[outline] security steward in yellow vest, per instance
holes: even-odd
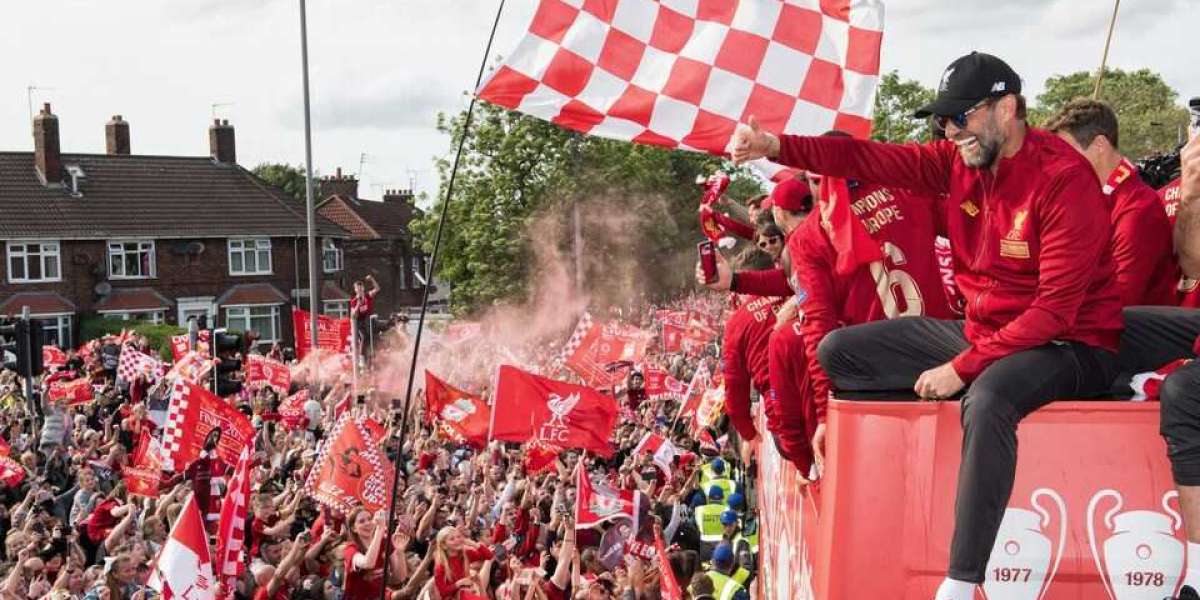
[[[739,577],[744,581],[749,579],[748,571],[743,577],[739,571],[746,571],[735,566],[735,562],[732,548],[728,542],[718,545],[713,554],[712,567],[705,573],[713,582],[715,600],[749,600],[749,594],[745,586],[738,581]]]
[[[736,486],[733,480],[726,477],[726,464],[722,458],[717,458],[701,467],[701,486],[706,489],[714,485],[720,486],[724,493],[724,497],[728,497],[735,492]]]
[[[722,525],[726,527],[725,539],[734,541],[734,549],[738,550],[738,540],[744,541],[751,553],[758,554],[758,534],[756,525],[747,533],[744,496],[740,493],[736,492],[728,496],[728,512],[732,512],[736,526],[736,540],[730,533],[729,523],[725,523],[725,514],[722,515]]]
[[[709,503],[694,508],[694,519],[700,534],[701,541],[711,546],[723,540],[724,529],[720,520],[725,508],[724,500],[725,496],[723,489],[719,486],[713,485],[708,488],[707,498]]]

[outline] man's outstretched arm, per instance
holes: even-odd
[[[1175,229],[1175,243],[1181,267],[1187,277],[1200,278],[1200,136],[1194,136],[1181,153],[1182,172],[1180,201]]]

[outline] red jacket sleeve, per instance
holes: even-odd
[[[1108,247],[1111,235],[1107,203],[1102,196],[1092,173],[1077,168],[1064,171],[1035,202],[1034,209],[1041,249],[1038,261],[1038,284],[1034,299],[1025,311],[990,336],[980,339],[953,359],[953,368],[966,383],[972,381],[990,364],[1006,356],[1052,342],[1073,326],[1096,269]]]
[[[947,193],[951,170],[957,150],[953,142],[939,141],[926,144],[888,144],[845,137],[820,137],[780,135],[780,154],[775,161],[785,165],[813,171],[823,175],[857,179],[881,185],[904,188],[932,197],[937,197]]]
[[[781,269],[768,269],[770,270],[746,271],[738,271],[733,282],[733,287],[730,291],[738,293],[760,296],[767,296],[782,297],[791,295],[792,291],[787,279],[786,273]]]
[[[722,350],[722,369],[724,378],[726,398],[725,411],[738,434],[745,440],[753,440],[758,436],[750,410],[750,392],[752,385],[752,378],[747,366],[745,325],[744,310],[739,310],[726,322]]]
[[[754,241],[755,229],[752,225],[743,223],[720,211],[714,210],[714,217],[718,224],[727,231],[743,239]]]
[[[1126,208],[1117,207],[1121,212],[1113,215],[1113,234],[1111,244],[1117,284],[1121,294],[1123,306],[1171,303],[1174,289],[1167,289],[1160,284],[1165,262],[1173,260],[1172,230],[1165,212],[1159,204],[1134,203]]]
[[[801,328],[804,341],[807,370],[813,389],[813,402],[818,422],[824,422],[827,403],[831,388],[831,384],[817,358],[817,347],[827,334],[837,328],[839,324],[836,293],[833,279],[834,259],[829,254],[832,250],[820,232],[811,232],[799,246],[799,251],[792,257],[798,283],[806,297],[799,307],[802,313]]]

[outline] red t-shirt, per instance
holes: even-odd
[[[1173,229],[1176,221],[1178,206],[1182,196],[1181,185],[1181,179],[1178,178],[1158,191],[1169,221]],[[1194,308],[1200,308],[1200,280],[1181,277],[1177,289],[1177,301],[1179,306]]]
[[[851,190],[851,207],[866,227],[871,237],[883,250],[884,260],[861,266],[848,277],[836,276],[835,268],[838,255],[818,216],[806,219],[789,239],[789,248],[799,287],[796,293],[803,318],[801,329],[807,351],[808,373],[812,382],[816,418],[822,422],[831,385],[817,359],[817,346],[827,334],[838,327],[907,316],[922,316],[943,319],[956,318],[949,304],[936,258],[934,201],[899,190],[862,184]],[[885,288],[876,284],[877,279],[889,283]]]
[[[374,300],[374,296],[368,292],[361,298],[357,296],[352,297],[349,303],[351,314],[356,317],[363,317],[368,316],[374,313],[373,304]]]
[[[493,558],[493,554],[490,548],[482,546],[449,556],[445,565],[436,565],[434,571],[434,583],[442,600],[459,600],[467,594],[459,594],[460,589],[456,585],[458,581],[465,577],[469,566],[463,558],[464,553],[467,561],[476,562]]]
[[[255,600],[287,600],[290,596],[290,587],[285,583],[281,584],[274,595],[268,595],[268,586],[263,586],[258,588],[253,598]]]
[[[345,578],[343,599],[348,600],[370,600],[379,598],[383,585],[382,571],[384,563],[384,552],[381,550],[374,566],[366,570],[357,569],[353,565],[354,556],[363,552],[353,542],[346,545],[343,553]]]
[[[252,540],[250,552],[250,557],[258,557],[260,547],[266,536],[265,529],[269,527],[273,527],[279,520],[278,514],[266,520],[262,519],[255,516],[251,524]]]
[[[722,367],[726,389],[725,411],[733,425],[743,439],[752,441],[757,435],[750,409],[750,391],[752,386],[762,394],[766,394],[770,388],[768,352],[768,343],[776,321],[775,310],[784,302],[784,298],[774,297],[763,297],[753,299],[741,305],[725,323]]]
[[[568,600],[566,590],[560,588],[551,581],[547,581],[543,584],[542,588],[548,600]]]
[[[1172,244],[1172,224],[1164,213],[1162,202],[1156,192],[1141,180],[1132,164],[1125,159],[1110,176],[1104,190],[1111,205],[1112,236],[1111,249],[1115,264],[1116,278],[1124,305],[1175,305],[1180,272],[1174,256]]]

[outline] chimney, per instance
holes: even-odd
[[[62,180],[62,167],[59,136],[58,119],[51,111],[51,103],[45,103],[40,113],[34,118],[33,127],[35,158],[35,165],[39,175],[46,184],[59,184]]]
[[[353,199],[358,199],[357,193],[358,189],[358,181],[356,177],[352,175],[343,175],[342,170],[339,166],[335,171],[335,175],[323,177],[317,182],[319,196],[318,200],[322,200],[336,194],[344,196]]]
[[[412,190],[400,189],[386,189],[383,198],[384,202],[401,202],[410,204],[413,203],[414,195]]]
[[[106,149],[108,155],[130,155],[130,132],[128,122],[124,121],[121,115],[114,115],[110,121],[105,125]]]
[[[209,129],[210,154],[213,159],[220,163],[231,164],[236,163],[236,157],[234,129],[227,120],[214,119],[214,123]]]

